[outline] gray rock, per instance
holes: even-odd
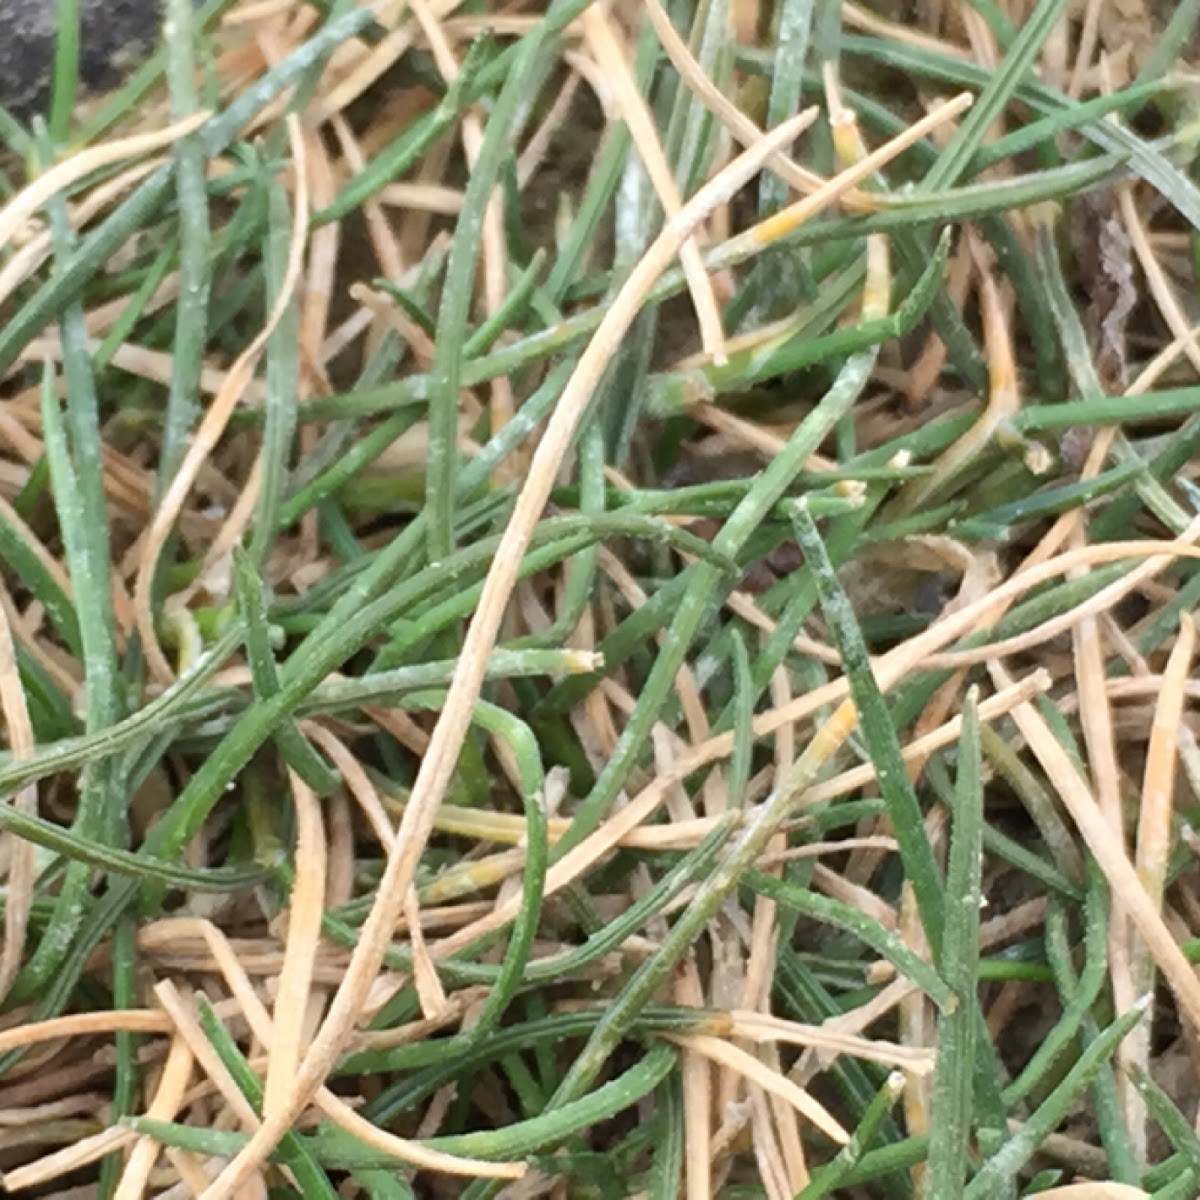
[[[13,114],[23,119],[46,110],[50,93],[55,50],[58,0],[0,0],[0,103]],[[123,70],[150,50],[157,43],[162,15],[162,0],[81,0],[80,77],[85,89],[108,89],[120,80]]]

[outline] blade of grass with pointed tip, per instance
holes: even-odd
[[[1145,1002],[1139,1002],[1128,1012],[1118,1017],[1087,1046],[1067,1075],[1004,1146],[988,1159],[963,1192],[963,1200],[989,1200],[1008,1187],[1049,1135],[1055,1131],[1067,1115],[1078,1096],[1092,1083],[1099,1068],[1109,1061],[1120,1042],[1145,1014]]]
[[[850,1172],[858,1164],[876,1136],[880,1127],[903,1090],[904,1078],[901,1072],[893,1072],[885,1081],[864,1113],[850,1140],[831,1161],[814,1172],[809,1184],[796,1196],[794,1200],[824,1200],[843,1184]]]
[[[770,897],[782,907],[792,909],[818,921],[828,923],[852,933],[894,965],[898,971],[923,990],[945,1013],[954,1005],[955,997],[949,986],[936,971],[898,936],[871,917],[848,904],[757,871],[751,871],[744,878],[743,883],[752,890]]]
[[[271,646],[263,584],[257,567],[248,552],[236,547],[233,556],[234,585],[239,608],[245,624],[247,661],[250,666],[255,693],[259,700],[266,700],[279,691],[278,672]],[[330,767],[302,734],[294,719],[286,718],[275,732],[275,739],[285,759],[292,768],[320,797],[330,795],[341,783],[340,773]]]
[[[793,528],[815,582],[822,611],[831,629],[858,714],[859,725],[877,773],[880,789],[891,817],[906,875],[914,890],[928,939],[935,949],[941,947],[945,903],[941,879],[924,824],[924,814],[908,776],[895,728],[871,669],[869,657],[856,616],[831,564],[827,551],[803,498],[793,506]]]
[[[976,1053],[980,910],[982,902],[982,849],[983,803],[977,698],[973,689],[965,698],[958,752],[958,769],[946,885],[953,902],[946,905],[940,960],[942,974],[954,995],[954,1004],[937,1017],[937,1060],[924,1191],[925,1200],[959,1200],[968,1167],[968,1145],[973,1119],[973,1086]]]
[[[802,498],[793,507],[793,527],[815,581],[823,613],[832,630],[858,714],[859,723],[896,836],[906,876],[914,889],[925,930],[939,967],[943,966],[945,899],[941,878],[930,846],[922,812],[903,759],[896,728],[870,666],[870,660],[857,618],[833,567],[812,517]],[[975,1097],[981,1138],[1003,1141],[1007,1124],[1000,1098],[1000,1068],[985,1026],[983,1014],[976,1001],[970,1006],[977,1029],[975,1043],[979,1052],[973,1056]]]
[[[1087,898],[1083,906],[1085,922],[1084,943],[1085,951],[1084,968],[1071,995],[1064,997],[1063,1013],[1056,1025],[1042,1040],[1021,1073],[1004,1090],[1004,1102],[1014,1107],[1037,1088],[1050,1072],[1056,1060],[1075,1043],[1084,1020],[1091,1011],[1107,980],[1108,899],[1104,878],[1094,864],[1089,864]],[[1066,914],[1062,905],[1052,901],[1047,918],[1047,928],[1057,932],[1062,943],[1070,942],[1065,933]]]

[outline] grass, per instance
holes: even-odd
[[[1200,436],[1194,2],[1179,3],[1136,44],[1105,3],[957,0],[912,6],[779,0],[526,5],[168,2],[174,37],[107,98],[77,94],[77,37],[60,39],[47,121],[0,120],[0,696],[8,747],[0,756],[0,1170],[7,1195],[647,1198],[1200,1197],[1197,839],[1200,763],[1190,710],[1200,558],[1195,465]]]

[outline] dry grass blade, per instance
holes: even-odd
[[[320,1108],[334,1123],[361,1142],[412,1166],[452,1177],[503,1180],[518,1180],[524,1178],[528,1170],[524,1163],[492,1162],[448,1154],[386,1132],[369,1122],[341,1099],[326,1091],[320,1097]]]
[[[921,991],[907,991],[897,999],[897,1018],[901,1041],[911,1053],[934,1053],[936,1031],[931,1002]],[[906,1125],[913,1136],[928,1136],[930,1131],[933,1091],[933,1079],[907,1073],[904,1077],[903,1106]],[[915,894],[906,880],[901,896],[899,930],[909,948],[926,960],[930,957],[929,947],[920,923]],[[923,1185],[925,1177],[925,1164],[920,1164],[914,1174],[919,1187]]]
[[[428,1020],[437,1020],[448,1011],[449,1005],[425,940],[421,926],[419,900],[415,889],[410,889],[405,901],[405,916],[410,936],[413,959],[413,976],[424,1017]]]
[[[320,805],[313,791],[293,772],[288,775],[297,817],[297,843],[295,855],[295,881],[290,898],[285,951],[274,1008],[274,1035],[269,1044],[269,1066],[263,1094],[263,1114],[267,1119],[286,1104],[304,1049],[302,1039],[312,986],[312,977],[320,936],[326,873],[326,839]]]
[[[384,849],[390,852],[395,842],[395,833],[375,787],[362,764],[336,735],[319,722],[305,722],[301,727],[302,733],[316,743],[331,760],[342,776],[348,789],[362,811],[366,821]]]
[[[1134,852],[1134,866],[1153,908],[1161,915],[1172,840],[1178,743],[1185,699],[1185,690],[1192,666],[1195,643],[1195,623],[1187,613],[1180,618],[1180,632],[1168,658],[1150,732]],[[1132,991],[1153,996],[1155,965],[1147,944],[1134,937],[1127,942],[1128,966]],[[1150,1073],[1152,1007],[1147,1021],[1133,1031],[1122,1050],[1122,1059],[1129,1069]],[[1149,1144],[1148,1113],[1143,1098],[1131,1087],[1126,1102],[1132,1141],[1144,1161]],[[1124,937],[1134,932],[1123,922],[1116,932]]]
[[[807,196],[761,222],[731,240],[734,245],[760,247],[771,244],[797,229],[818,214],[839,201],[851,191],[938,128],[952,121],[970,108],[975,99],[970,94],[964,93],[937,106],[934,110],[855,164],[839,173]]]
[[[126,342],[116,348],[111,359],[112,365],[134,376],[163,385],[169,384],[173,373],[173,358],[168,354]],[[47,336],[29,341],[22,357],[30,361],[61,361],[63,354],[61,341],[56,337]],[[219,396],[229,387],[230,373],[206,365],[201,371],[198,389],[205,394]],[[261,381],[251,379],[242,383],[242,396],[251,401],[260,402],[265,394]],[[97,338],[90,343],[90,349],[98,351],[101,343]]]
[[[703,1055],[685,1048],[683,1066],[684,1143],[685,1151],[684,1176],[687,1200],[709,1200],[712,1195],[712,1142],[713,1074],[710,1064]],[[690,958],[676,975],[673,986],[675,1003],[699,1008],[704,1002],[704,994],[695,960]]]
[[[186,1039],[182,1036],[175,1036],[172,1041],[156,1090],[146,1113],[148,1117],[161,1120],[173,1120],[182,1104],[192,1075],[195,1059]],[[128,1158],[114,1195],[114,1200],[141,1200],[160,1148],[153,1139],[144,1136],[139,1138]]]
[[[48,201],[88,175],[125,160],[151,154],[172,144],[204,124],[210,113],[198,113],[160,130],[105,143],[87,150],[81,150],[36,178],[0,209],[0,248],[6,247],[22,230],[29,219]]]
[[[761,1013],[734,1010],[729,1014],[735,1036],[761,1042],[783,1042],[814,1049],[831,1060],[843,1054],[925,1075],[934,1069],[934,1057],[929,1049],[903,1046],[885,1041],[856,1037],[825,1026],[805,1026]]]
[[[1149,743],[1136,841],[1135,862],[1148,893],[1155,902],[1161,905],[1171,842],[1178,740],[1186,692],[1189,682],[1196,637],[1195,622],[1186,612],[1180,619],[1180,634],[1172,650],[1162,677]]]
[[[521,1164],[493,1164],[444,1154],[378,1129],[362,1119],[326,1088],[320,1088],[315,1097],[316,1106],[335,1122],[359,1139],[404,1163],[454,1175],[473,1177],[518,1178],[524,1172]],[[276,1041],[275,1023],[238,958],[237,953],[222,932],[210,921],[190,919],[170,922],[174,936],[199,935],[209,947],[217,967],[255,1038],[265,1046],[272,1047]],[[394,1030],[378,1044],[396,1044],[432,1034],[445,1022],[461,1015],[462,1006],[472,998],[468,995],[455,997],[456,1003],[442,1015],[441,1022],[419,1022],[400,1040]]]
[[[723,1039],[701,1034],[697,1035],[671,1035],[671,1040],[684,1047],[736,1072],[768,1093],[781,1098],[838,1145],[845,1145],[850,1136],[823,1106],[790,1080],[772,1071],[752,1055]]]
[[[1107,822],[1117,844],[1125,846],[1120,777],[1112,715],[1105,687],[1105,650],[1101,643],[1100,624],[1094,612],[1087,612],[1072,629],[1077,690],[1080,697],[1080,717],[1092,787],[1100,811]],[[1138,987],[1130,966],[1130,953],[1123,907],[1119,893],[1114,898],[1112,924],[1109,937],[1109,956],[1113,985],[1113,996],[1119,1012],[1127,1010],[1146,989]],[[1127,1081],[1122,1086],[1128,1122],[1136,1145],[1138,1124],[1145,1125],[1135,1117],[1140,1104],[1136,1092]],[[1074,531],[1073,544],[1078,547],[1087,544],[1082,520]],[[1128,1040],[1119,1054],[1124,1054],[1129,1046]]]
[[[80,202],[70,207],[73,227],[82,228],[111,205],[114,199],[130,189],[161,165],[161,159],[154,158],[120,172],[117,176],[90,190]],[[52,241],[49,230],[44,230],[24,242],[0,269],[0,304],[8,301],[15,289],[28,280],[51,253]]]
[[[4,1173],[2,1179],[5,1190],[11,1194],[37,1187],[43,1187],[67,1175],[80,1170],[111,1153],[121,1151],[138,1136],[131,1130],[112,1126],[97,1134],[80,1140],[71,1146],[45,1156],[18,1169]]]
[[[9,832],[0,841],[8,843],[8,874],[5,898],[3,946],[0,950],[0,1003],[8,993],[20,969],[33,902],[36,867],[34,845]],[[15,760],[28,758],[34,751],[34,738],[23,685],[19,675],[11,628],[4,608],[0,605],[0,707],[7,726],[10,750]],[[29,784],[19,790],[9,802],[21,811],[32,814],[37,813],[37,784]]]
[[[1118,200],[1121,214],[1141,267],[1145,274],[1150,291],[1161,314],[1182,352],[1189,360],[1196,371],[1200,372],[1200,348],[1190,338],[1190,323],[1159,260],[1150,243],[1134,195],[1134,185],[1126,184],[1118,191]]]
[[[1015,355],[1011,333],[999,291],[990,273],[982,274],[980,293],[988,349],[989,387],[986,408],[967,434],[957,440],[936,462],[932,473],[902,494],[896,503],[902,511],[912,511],[926,503],[957,475],[991,443],[998,433],[1019,412],[1020,400]]]
[[[25,1024],[0,1031],[0,1054],[45,1042],[118,1032],[143,1033],[169,1033],[173,1027],[166,1013],[156,1010],[120,1010],[116,1011],[74,1014],[31,1024]]]

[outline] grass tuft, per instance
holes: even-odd
[[[166,0],[170,36],[105,97],[81,94],[79,2],[56,0],[59,30],[45,119],[0,115],[0,757],[0,1177],[6,1194],[411,1197],[740,1200],[1200,1196],[1197,1114],[1200,760],[1190,708],[1200,564],[1200,296],[1194,81],[1200,6],[1042,0],[953,0],[908,6],[775,0],[536,5]]]

